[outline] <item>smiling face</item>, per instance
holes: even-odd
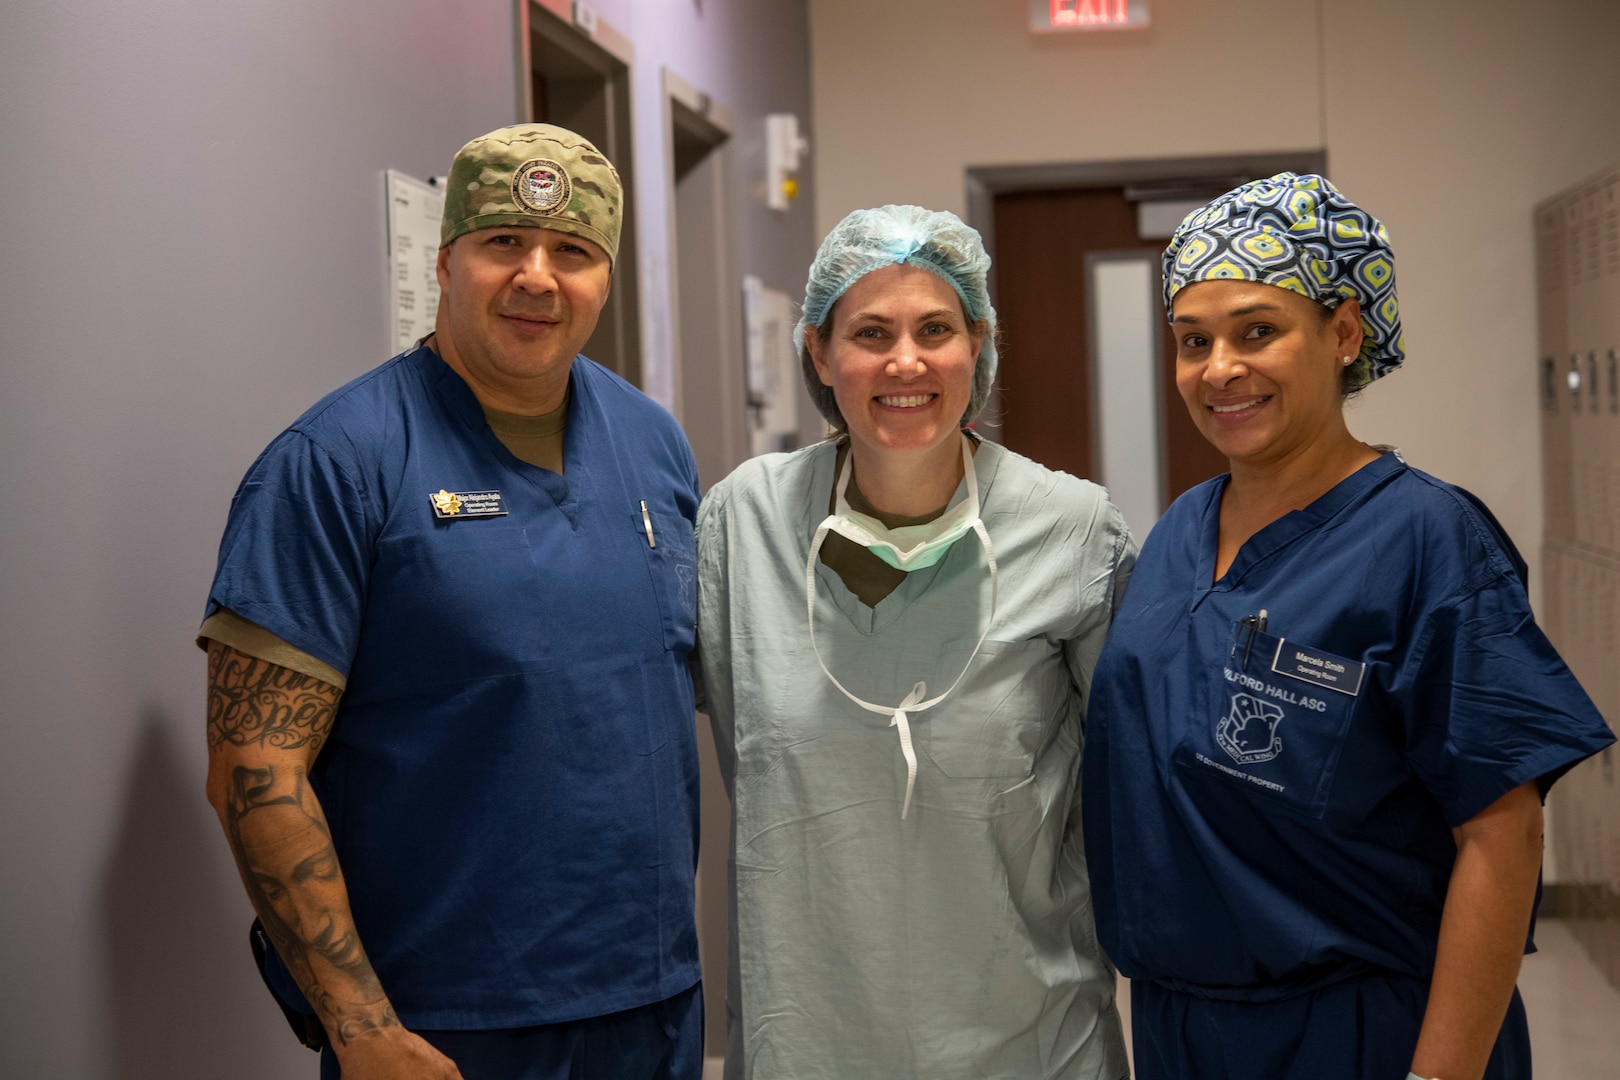
[[[547,411],[545,404],[560,405],[572,361],[592,334],[606,300],[611,280],[611,264],[604,250],[588,239],[555,230],[514,226],[478,230],[460,237],[438,252],[437,272],[442,295],[435,329],[438,352],[469,384],[483,403],[520,412]]]
[[[956,436],[971,398],[974,372],[983,334],[967,324],[959,297],[948,283],[929,270],[898,263],[867,274],[850,287],[833,307],[826,341],[812,328],[806,329],[806,346],[821,382],[831,388],[846,423],[853,451],[862,457],[872,453],[926,454],[947,447],[956,454]]]
[[[1344,430],[1341,393],[1342,358],[1358,354],[1362,337],[1359,306],[1349,299],[1330,311],[1309,298],[1275,286],[1248,281],[1210,280],[1189,285],[1178,292],[1173,302],[1177,387],[1200,433],[1234,463],[1265,464],[1285,460],[1308,451],[1321,440],[1338,437]]]

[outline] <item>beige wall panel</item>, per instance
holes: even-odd
[[[1602,238],[1604,186],[1601,179],[1582,186],[1566,201],[1569,236],[1567,247],[1567,301],[1569,333],[1565,361],[1569,377],[1580,385],[1570,396],[1572,409],[1570,438],[1574,488],[1574,539],[1588,549],[1608,549],[1611,538],[1607,536],[1606,492],[1609,468],[1601,447],[1602,391],[1598,362],[1606,327],[1606,307],[1610,299]]]
[[[1569,621],[1567,598],[1568,590],[1563,581],[1567,571],[1567,562],[1560,547],[1550,542],[1544,546],[1542,557],[1544,581],[1539,602],[1536,606],[1539,622],[1554,647],[1567,656],[1569,635],[1567,628]]]
[[[1611,725],[1620,712],[1620,529],[1614,494],[1620,479],[1620,401],[1612,408],[1607,356],[1620,328],[1620,170],[1614,170],[1545,205],[1534,218],[1540,264],[1541,345],[1559,345],[1559,373],[1563,379],[1579,376],[1579,392],[1562,385],[1559,411],[1543,413],[1547,507],[1548,610],[1556,613],[1556,643]],[[1558,882],[1575,886],[1571,926],[1610,979],[1620,986],[1620,786],[1616,780],[1616,753],[1612,748],[1579,766],[1555,788],[1548,816]],[[1561,223],[1557,236],[1546,227],[1552,216]],[[1562,341],[1550,331],[1562,321]]]
[[[1598,657],[1596,662],[1602,673],[1602,680],[1594,694],[1594,698],[1606,719],[1613,725],[1620,716],[1620,564],[1606,554],[1601,569],[1595,622],[1598,636]]]
[[[1562,299],[1565,289],[1564,250],[1566,237],[1562,207],[1549,204],[1537,210],[1534,216],[1534,234],[1538,307],[1536,311],[1538,356],[1557,357],[1564,351],[1567,338],[1568,311]]]
[[[1410,357],[1407,369],[1372,388],[1351,415],[1360,437],[1401,445],[1415,465],[1473,490],[1488,502],[1529,559],[1537,582],[1542,514],[1531,208],[1620,158],[1620,127],[1612,119],[1620,78],[1611,49],[1620,36],[1620,5],[1606,0],[1556,0],[1530,5],[1502,0],[1377,0],[1335,5],[1284,0],[1155,0],[1151,30],[1086,36],[1032,36],[1025,27],[1027,6],[1015,0],[811,0],[817,220],[822,232],[853,207],[907,200],[961,212],[966,166],[1098,161],[1326,147],[1332,177],[1390,226],[1398,255],[1401,299]]]
[[[1613,392],[1606,387],[1607,402],[1599,424],[1602,432],[1600,452],[1609,465],[1608,482],[1602,497],[1610,542],[1608,553],[1620,558],[1620,399],[1620,354],[1620,330],[1616,330],[1608,339],[1612,344],[1605,350],[1607,367],[1606,382],[1614,386]],[[1615,315],[1620,318],[1620,302],[1615,307]]]
[[[1605,465],[1605,474],[1598,497],[1603,519],[1604,551],[1620,560],[1620,167],[1603,178],[1600,236],[1604,272],[1602,290],[1606,300],[1602,307],[1596,341],[1599,357],[1601,388],[1597,418],[1596,452]]]
[[[1604,58],[1620,35],[1620,5],[1589,0],[1559,0],[1535,5],[1450,0],[1421,4],[1380,1],[1326,7],[1325,133],[1334,180],[1388,224],[1399,259],[1400,292],[1410,358],[1407,370],[1369,393],[1352,426],[1365,438],[1396,438],[1417,465],[1479,493],[1534,562],[1541,522],[1536,394],[1528,377],[1528,359],[1536,355],[1531,211],[1536,203],[1620,159],[1620,126],[1613,123],[1612,102],[1620,98],[1620,69]],[[1376,63],[1348,44],[1376,40]]]
[[[1598,426],[1600,418],[1593,412],[1589,372],[1593,349],[1579,346],[1573,353],[1574,367],[1579,370],[1581,379],[1579,406],[1571,419],[1571,452],[1574,469],[1574,511],[1576,540],[1586,549],[1597,549],[1603,546],[1600,512],[1603,500],[1602,489],[1607,470],[1596,442],[1600,430]]]
[[[1535,245],[1537,292],[1537,333],[1536,372],[1538,401],[1542,404],[1540,422],[1545,537],[1550,541],[1572,541],[1575,535],[1572,472],[1571,426],[1573,410],[1566,382],[1569,332],[1567,250],[1569,242],[1568,209],[1561,200],[1540,208],[1535,215]],[[1560,590],[1552,588],[1534,588],[1537,610],[1555,599]],[[1543,580],[1553,584],[1559,580],[1551,566],[1545,567]],[[1567,633],[1568,611],[1562,613],[1561,633]]]
[[[1150,30],[1087,35],[1034,35],[1027,30],[1027,3],[1016,0],[811,0],[817,221],[823,233],[853,208],[909,201],[961,214],[965,211],[964,168],[977,165],[1093,161],[1320,147],[1316,6],[1291,0],[1156,0]],[[1235,113],[1218,99],[1221,86],[1266,87],[1260,108]]]

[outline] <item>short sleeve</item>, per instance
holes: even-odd
[[[360,485],[322,448],[298,431],[287,431],[275,440],[252,466],[233,499],[205,617],[224,607],[348,676],[356,648],[375,537],[379,524]]]
[[[346,678],[329,665],[290,645],[261,627],[223,607],[217,607],[204,621],[198,632],[196,644],[206,652],[209,641],[216,641],[244,655],[268,662],[324,682],[342,691],[346,689]]]
[[[1537,779],[1544,793],[1564,771],[1614,741],[1601,715],[1535,622],[1521,584],[1507,574],[1431,612],[1420,641],[1403,674],[1408,761],[1438,801],[1450,827],[1460,826],[1513,788]]]
[[[731,655],[731,613],[727,574],[725,515],[722,484],[705,496],[697,513],[696,540],[698,555],[698,642],[695,654],[701,666],[695,680],[701,682],[702,711],[711,719],[715,745],[729,793],[735,771],[735,723]]]
[[[1072,547],[1077,563],[1070,571],[1079,590],[1077,602],[1079,629],[1064,645],[1065,660],[1076,688],[1088,704],[1091,678],[1109,627],[1122,599],[1136,560],[1137,548],[1122,514],[1110,501],[1103,499],[1087,536]]]

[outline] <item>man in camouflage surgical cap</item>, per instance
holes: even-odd
[[[552,125],[506,127],[466,144],[451,165],[437,268],[442,293],[432,336],[319,401],[259,455],[234,497],[198,642],[209,651],[208,786],[262,927],[264,977],[305,1042],[322,1048],[321,1075],[349,1080],[698,1077],[701,1071],[702,1008],[693,904],[699,786],[688,657],[693,645],[695,462],[674,418],[619,377],[580,355],[608,298],[624,215],[622,183],[612,165],[586,139]]]

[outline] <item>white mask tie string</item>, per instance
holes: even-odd
[[[902,820],[907,818],[917,775],[917,761],[910,730],[910,715],[929,709],[946,699],[962,681],[982,647],[994,620],[996,610],[998,569],[993,547],[982,521],[976,512],[970,526],[984,548],[990,574],[991,594],[990,612],[972,652],[956,678],[943,693],[925,700],[927,682],[918,681],[910,692],[897,706],[889,707],[868,702],[848,690],[829,670],[819,650],[815,630],[815,569],[821,548],[837,515],[831,515],[819,525],[813,537],[805,569],[806,606],[810,640],[814,654],[823,673],[844,696],[865,711],[890,717],[889,727],[897,728],[901,751],[907,766],[908,775],[901,816]],[[963,436],[965,478],[976,510],[977,506],[977,484],[967,437]]]

